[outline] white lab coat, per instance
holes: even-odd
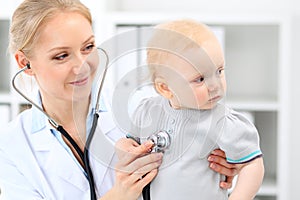
[[[42,199],[53,200],[90,199],[90,193],[88,181],[79,165],[74,160],[49,129],[49,124],[46,117],[37,109],[33,108],[22,113],[7,127],[0,132],[0,182],[1,192],[0,199],[3,200],[33,200]],[[98,197],[106,193],[112,186],[114,182],[114,172],[113,167],[115,158],[113,145],[116,140],[123,136],[123,135],[115,126],[110,113],[106,112],[100,114],[99,121],[91,147],[91,164],[97,189],[97,193]]]

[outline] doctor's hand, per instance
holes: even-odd
[[[209,166],[211,169],[221,174],[226,176],[226,180],[220,182],[220,187],[224,189],[228,189],[232,187],[232,183],[234,176],[238,174],[240,170],[240,165],[236,164],[231,164],[226,161],[226,157],[225,152],[219,149],[215,149],[217,150],[213,150],[209,156],[208,155]]]
[[[153,146],[153,141],[148,141],[140,145],[132,139],[123,138],[116,142],[115,148],[119,160],[116,166],[116,181],[113,189],[118,198],[125,199],[137,199],[141,194],[143,189],[156,175],[159,167],[162,161],[162,153],[150,153]]]

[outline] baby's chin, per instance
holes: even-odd
[[[200,110],[209,110],[214,108],[214,106],[215,108],[218,102],[211,102],[213,103],[208,103],[204,105],[183,105],[177,106],[179,105],[173,106],[171,106],[175,109],[185,109]]]

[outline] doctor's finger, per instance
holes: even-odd
[[[230,189],[232,186],[233,179],[234,177],[233,176],[229,176],[228,178],[227,176],[225,181],[221,181],[220,183],[220,187],[223,189]]]
[[[137,154],[138,155],[144,155],[150,153],[154,144],[152,140],[148,140],[146,141],[140,145],[139,145],[134,148],[132,148],[132,152]]]
[[[233,176],[237,174],[239,166],[237,165],[239,164],[232,164],[227,162],[226,158],[221,155],[215,155],[211,154],[210,156],[209,154],[208,161],[213,164],[214,162],[218,168],[217,170],[223,170],[228,171],[225,169],[229,169],[230,174],[225,174],[223,175]],[[232,174],[230,173],[233,172]],[[234,170],[231,170],[232,169]]]
[[[151,182],[157,174],[158,173],[158,169],[154,169],[152,170],[148,173],[141,179],[140,178],[136,184],[138,185],[138,187],[144,188],[147,184]]]
[[[118,140],[115,145],[115,149],[117,153],[132,152],[134,148],[138,147],[140,145],[137,142],[131,139],[126,138],[122,138]]]
[[[155,176],[157,174],[158,168],[161,163],[159,162],[154,162],[156,163],[152,163],[145,166],[128,175],[126,182],[130,185],[134,185],[137,184],[141,186],[138,186],[138,187],[147,185]],[[120,176],[124,176],[125,175],[124,171],[123,174]],[[123,172],[118,172],[121,173]],[[123,179],[125,179],[124,177]]]
[[[116,154],[119,159],[120,159],[127,155],[126,154],[131,152],[135,147],[139,146],[139,144],[135,141],[131,139],[123,138],[122,138],[118,140],[115,145],[115,150]]]
[[[132,185],[132,186],[137,184],[140,185],[145,185],[151,181],[153,179],[157,172],[157,169],[161,163],[161,159],[160,161],[149,163],[143,166],[132,172],[131,173],[132,170],[131,169],[123,168],[116,169],[116,180],[120,180],[118,181],[123,184],[128,186]],[[141,182],[141,179],[145,179],[143,180]],[[150,156],[149,154],[148,158]]]
[[[218,156],[221,157],[226,158],[225,152],[220,149],[216,149],[212,151],[211,154],[212,155]]]
[[[128,176],[129,175],[121,172],[117,172],[116,175],[116,181],[117,185],[121,188],[123,188],[124,193],[128,192],[133,194],[137,194],[138,197],[142,192],[143,188],[149,183],[150,183],[157,174],[158,170],[156,169],[153,170],[146,174],[142,177],[134,177],[132,174]],[[132,199],[138,199],[136,198],[131,198]],[[127,198],[127,199],[131,199],[129,198]]]
[[[152,170],[154,168],[158,166],[156,165],[159,164],[158,167],[161,163],[161,162],[163,154],[161,153],[153,153],[140,157],[137,158],[128,164],[120,162],[119,163],[117,166],[120,168],[117,170],[130,174],[135,173],[137,170],[146,169],[148,168],[143,168],[148,165],[153,166]],[[139,172],[141,172],[140,170]],[[148,169],[149,172],[151,169],[149,171]]]
[[[152,153],[138,158],[128,165],[128,169],[134,173],[145,173],[153,169],[158,167],[161,164],[163,155],[162,153]],[[148,168],[151,167],[150,169]]]
[[[232,176],[236,175],[239,170],[240,170],[241,166],[238,164],[232,164],[227,162],[225,152],[219,149],[215,149],[208,158],[209,163],[210,162],[213,162],[220,165],[226,167],[224,168],[232,169],[236,169],[236,172],[235,170],[231,171],[235,173],[231,174],[226,174],[224,175]]]
[[[121,159],[119,156],[121,162],[125,165],[128,165],[134,161],[138,158],[142,157],[149,153],[152,149],[153,145],[154,145],[152,141],[148,141],[138,146],[133,147],[129,148],[128,148],[127,152],[120,153],[118,153],[123,155]]]
[[[132,173],[133,178],[134,177],[138,177],[140,179],[141,177],[145,177],[149,172],[155,169],[159,169],[157,168],[161,165],[162,161],[163,160],[158,160],[158,161],[150,163],[138,169]]]
[[[115,149],[120,150],[128,151],[129,150],[132,148],[139,146],[139,144],[134,140],[127,138],[122,138],[118,140],[115,145]]]
[[[213,171],[214,169],[214,171],[226,176],[234,176],[238,174],[238,169],[235,167],[229,167],[225,165],[227,164],[224,164],[224,165],[213,162],[211,162],[209,166]],[[230,163],[229,165],[231,165]]]

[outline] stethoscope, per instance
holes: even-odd
[[[162,130],[155,133],[148,137],[147,140],[151,140],[153,143],[154,144],[151,152],[164,152],[170,147],[171,143],[171,138],[170,134],[166,131]],[[151,200],[150,190],[150,186],[151,182],[144,187],[142,192],[143,200]],[[141,141],[139,137],[133,136],[129,134],[127,134],[126,137],[132,139],[139,144],[141,144]]]
[[[92,171],[90,166],[89,155],[89,149],[92,139],[93,138],[98,121],[100,110],[100,104],[99,102],[101,94],[108,67],[109,62],[109,58],[107,53],[104,49],[100,48],[96,48],[102,51],[105,55],[106,59],[105,65],[97,96],[95,108],[95,112],[93,116],[92,126],[89,133],[84,147],[84,151],[82,151],[78,145],[72,138],[68,132],[44,111],[42,107],[37,104],[18,89],[15,83],[15,80],[18,75],[28,69],[30,69],[30,64],[28,63],[25,67],[20,70],[13,76],[12,81],[13,88],[24,98],[40,111],[47,117],[50,124],[58,131],[69,141],[76,151],[80,157],[80,158],[84,164],[84,170],[89,183],[91,195],[91,200],[95,200],[97,199],[95,185]]]

